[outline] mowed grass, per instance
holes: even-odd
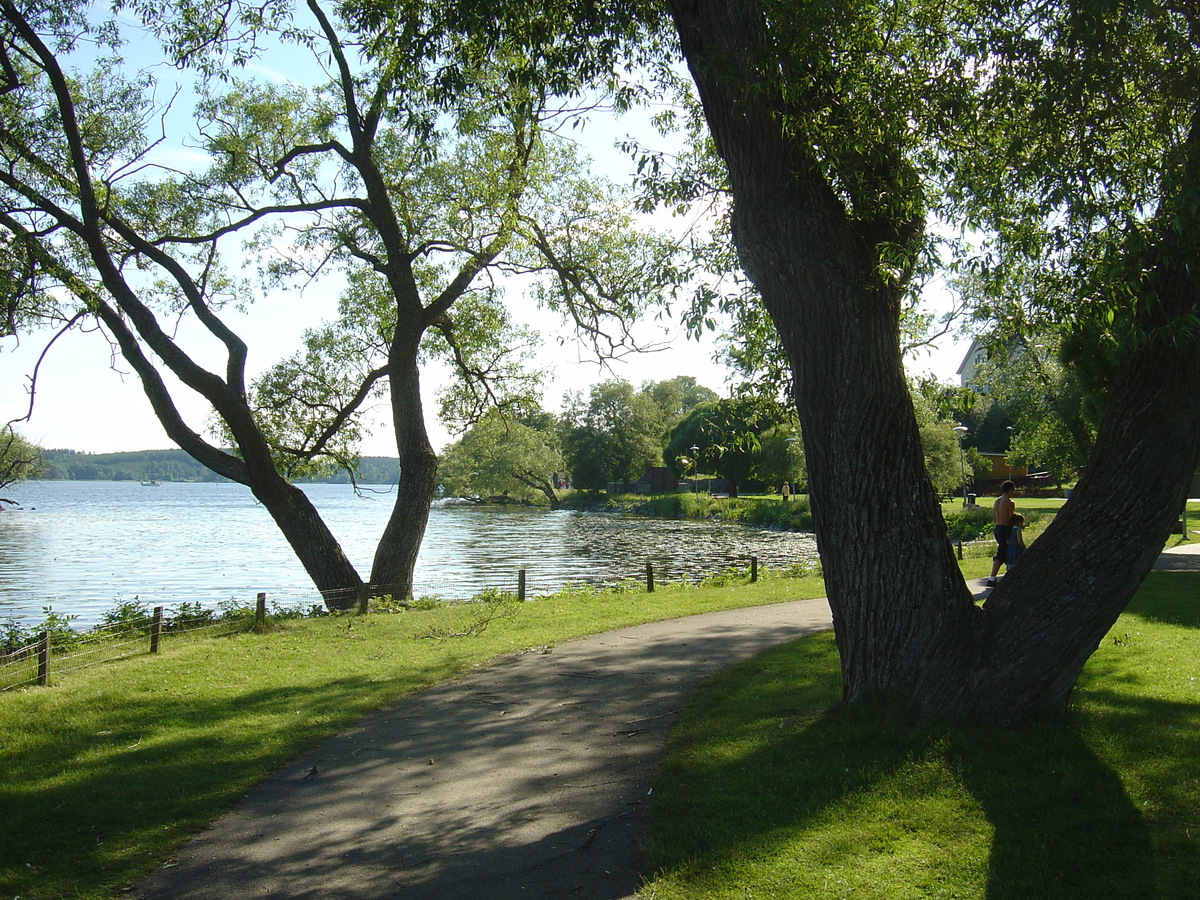
[[[811,637],[758,657],[711,679],[683,712],[655,786],[645,865],[650,877],[641,895],[648,900],[747,898],[985,898],[991,900],[1200,897],[1200,574],[1154,572],[1082,673],[1067,719],[1014,730],[938,727],[915,731],[890,727],[870,710],[834,710],[840,688],[836,652],[830,634]]]
[[[344,729],[365,712],[502,655],[531,648],[552,652],[554,643],[625,625],[711,611],[823,595],[821,579],[768,577],[755,584],[701,587],[661,586],[654,592],[580,592],[510,604],[478,633],[486,608],[474,604],[428,610],[283,622],[266,633],[168,643],[162,653],[57,676],[52,686],[0,693],[0,898],[113,898],[144,872],[164,862],[182,841],[204,827],[256,783],[306,747]]]

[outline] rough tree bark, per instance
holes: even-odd
[[[780,62],[774,59],[761,3],[717,0],[671,0],[669,5],[718,150],[728,167],[734,201],[733,233],[743,267],[762,295],[790,360],[807,461],[813,517],[840,653],[846,703],[872,698],[918,716],[1014,724],[1046,711],[1062,710],[1082,666],[1148,572],[1177,514],[1200,448],[1200,408],[1179,401],[1200,391],[1200,345],[1163,336],[1140,344],[1124,364],[1086,476],[1059,517],[981,609],[974,604],[957,566],[923,459],[897,337],[902,281],[882,279],[881,244],[911,246],[920,236],[921,221],[853,221],[805,146],[789,137],[781,122],[788,112],[772,81],[758,74]],[[1196,285],[1182,268],[1159,280],[1172,297],[1163,319],[1197,308]]]

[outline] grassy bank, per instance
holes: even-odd
[[[1196,630],[1200,625],[1200,574],[1153,573],[1083,672],[1068,720],[1015,731],[974,728],[940,728],[914,732],[890,731],[868,712],[828,712],[838,695],[838,665],[830,635],[809,638],[757,658],[711,679],[689,705],[676,728],[656,786],[646,864],[656,875],[642,895],[653,900],[738,898],[984,898],[996,900],[1087,898],[1194,898],[1200,891],[1200,674]]]
[[[548,650],[559,641],[620,626],[690,614],[823,595],[820,579],[779,577],[748,585],[720,587],[659,586],[657,592],[577,592],[490,607],[464,605],[409,612],[287,621],[264,634],[242,633],[228,638],[174,642],[163,653],[57,676],[54,686],[0,694],[0,898],[112,898],[139,875],[166,860],[177,845],[237,800],[248,788],[309,745],[342,730],[367,711],[501,655],[534,647]],[[483,627],[487,613],[499,613]]]

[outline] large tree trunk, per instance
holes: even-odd
[[[273,471],[268,476],[258,473],[251,476],[249,485],[254,495],[266,508],[330,609],[351,609],[357,602],[360,577],[305,492]]]
[[[764,298],[791,364],[807,462],[815,530],[835,625],[847,703],[873,697],[926,718],[946,717],[1014,724],[1044,709],[1062,709],[1080,668],[1126,603],[1160,550],[1200,446],[1200,409],[1178,398],[1198,395],[1200,375],[1195,342],[1150,341],[1124,367],[1088,476],[1062,514],[983,609],[976,607],[959,572],[927,473],[904,374],[897,330],[902,284],[881,279],[880,244],[902,245],[917,234],[917,223],[852,221],[805,146],[787,137],[779,117],[786,111],[773,82],[758,73],[772,70],[771,48],[759,3],[674,0],[669,4],[717,146],[729,169],[734,201],[733,232],[743,267]]]

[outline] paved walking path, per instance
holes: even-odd
[[[201,900],[236,897],[509,900],[516,898],[610,900],[635,897],[639,838],[648,789],[670,726],[687,697],[706,676],[741,659],[832,624],[825,600],[810,600],[715,613],[621,629],[556,646],[551,652],[521,654],[411,697],[365,718],[352,730],[322,743],[253,789],[236,808],[182,848],[176,857],[134,888],[132,897]]]
[[[235,809],[181,849],[176,857],[137,886],[130,896],[144,900],[249,897],[432,900],[510,900],[514,898],[625,900],[636,893],[638,848],[648,788],[675,715],[701,680],[734,662],[831,624],[826,601],[811,600],[709,614],[621,629],[511,658],[408,698],[366,717],[352,730],[324,742],[254,788]],[[1165,552],[1155,569],[1200,572],[1200,543]],[[983,578],[970,586],[982,595]]]
[[[1200,543],[1192,543],[1165,550],[1160,556],[1153,567],[1153,571],[1200,572]],[[990,591],[986,584],[986,577],[967,580],[968,585],[976,599],[987,596]]]
[[[1171,571],[1200,572],[1200,543],[1192,543],[1165,550],[1160,556],[1154,567],[1154,571]]]

